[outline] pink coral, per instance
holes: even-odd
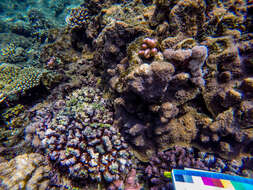
[[[51,57],[48,61],[46,65],[49,69],[53,69],[56,65],[55,61],[56,63],[56,59],[53,55],[53,57]]]
[[[140,190],[141,188],[140,184],[136,182],[136,170],[134,169],[132,169],[128,175],[128,176],[125,183],[125,190]]]
[[[137,182],[136,175],[136,170],[134,169],[132,169],[129,173],[125,181],[124,182],[121,180],[117,180],[112,183],[108,188],[107,190],[116,190],[120,189],[129,190],[139,190],[141,189],[141,185]]]
[[[147,59],[156,55],[158,51],[156,47],[157,45],[157,41],[156,39],[146,38],[143,40],[142,46],[141,44],[141,49],[143,49],[138,52],[138,55],[143,57]]]

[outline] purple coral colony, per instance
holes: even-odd
[[[172,190],[171,179],[164,174],[174,169],[187,167],[253,178],[253,14],[253,2],[249,0],[83,0],[37,1],[33,4],[26,0],[9,2],[2,0],[0,6],[0,189],[71,189],[90,190],[94,189],[121,190]]]

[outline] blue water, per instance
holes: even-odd
[[[42,45],[46,43],[48,30],[57,28],[58,29],[66,25],[65,18],[69,13],[72,8],[80,5],[84,1],[80,0],[38,0],[1,0],[0,3],[0,62],[22,65],[39,65],[39,57],[37,56],[39,53]]]

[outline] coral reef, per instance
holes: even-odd
[[[57,1],[51,0],[47,1],[43,0],[39,2],[34,0],[28,1],[24,0],[19,2],[2,0],[0,3],[0,29],[0,56],[0,61],[6,63],[26,65],[28,66],[35,65],[42,67],[43,62],[39,62],[41,49],[46,43],[50,42],[49,34],[50,30],[54,30],[54,28],[59,28],[65,26],[65,18],[69,11],[74,6],[79,5],[83,0],[61,0]]]
[[[127,94],[119,98],[115,101],[116,117],[123,131],[131,140],[135,147],[143,148],[148,146],[155,146],[162,147],[166,144],[181,143],[179,142],[190,143],[197,137],[198,130],[196,126],[194,115],[193,115],[177,108],[194,99],[200,94],[200,90],[205,85],[202,68],[207,56],[207,48],[204,46],[193,46],[192,49],[178,50],[167,49],[162,53],[158,52],[158,60],[151,61],[146,63],[140,60],[138,64],[134,63],[135,58],[128,60],[133,62],[128,64],[133,65],[127,75],[118,74],[119,82],[110,86],[119,92]],[[118,73],[127,72],[124,68],[124,62],[116,66],[124,69],[115,69]],[[155,143],[151,145],[147,140],[152,137]],[[133,111],[132,106],[137,104],[138,108]],[[178,114],[182,116],[175,118]],[[118,86],[122,87],[119,91]],[[115,77],[111,80],[116,80]]]
[[[4,148],[4,151],[1,151],[1,155],[9,159],[20,154],[25,153],[29,150],[25,144],[23,138],[23,133],[25,125],[29,122],[26,111],[28,105],[32,103],[32,101],[42,97],[43,92],[45,94],[59,81],[60,77],[59,75],[52,72],[46,70],[33,67],[25,67],[17,66],[13,64],[1,63],[0,66],[0,91],[1,95],[0,108],[0,146]]]
[[[245,26],[246,3],[234,1],[230,4],[226,2],[205,2],[200,0],[192,1],[161,1],[157,0],[153,6],[143,8],[141,3],[134,2],[143,10],[144,19],[141,27],[134,25],[141,22],[131,22],[123,17],[116,14],[121,8],[120,4],[100,11],[105,14],[100,16],[106,20],[96,20],[98,28],[92,30],[88,27],[85,31],[88,37],[93,40],[96,52],[93,61],[102,74],[104,81],[109,81],[110,88],[119,96],[115,99],[116,122],[126,139],[138,153],[141,159],[147,159],[156,149],[163,150],[176,144],[184,144],[205,150],[219,152],[220,156],[227,158],[231,156],[241,161],[243,154],[252,154],[251,148],[241,148],[250,146],[252,140],[249,134],[251,123],[251,109],[250,90],[252,73],[250,72],[252,55],[252,35],[248,33]],[[147,44],[147,40],[157,39],[155,46],[157,52],[150,60],[148,53],[145,57],[143,49],[150,52],[152,47]],[[119,20],[107,22],[109,13]],[[240,5],[238,9],[234,9],[236,2]],[[131,7],[135,3],[128,3],[127,6]],[[245,145],[240,148],[238,142]],[[239,117],[245,117],[245,122]],[[149,21],[150,26],[144,25]],[[115,14],[110,13],[111,8]],[[214,142],[218,146],[212,146]]]
[[[36,153],[31,153],[33,154],[28,154],[20,155],[16,157],[9,161],[4,161],[0,163],[0,180],[1,184],[0,187],[4,189],[39,189],[43,190],[47,189],[47,188],[49,184],[49,176],[50,168],[45,160],[44,156],[41,155]]]
[[[32,59],[35,57],[32,50],[34,48],[31,48],[32,44],[31,39],[30,40],[26,38],[26,37],[11,33],[0,33],[0,38],[1,36],[0,43],[0,61],[2,62],[16,64],[20,64],[28,62],[32,63]]]
[[[116,128],[112,124],[112,112],[107,108],[105,99],[103,99],[100,91],[90,87],[85,87],[75,91],[64,100],[57,101],[54,105],[50,105],[42,109],[37,110],[32,123],[26,127],[26,140],[32,142],[33,146],[42,148],[47,150],[47,154],[49,159],[58,170],[68,174],[69,177],[73,179],[91,179],[96,181],[100,181],[104,180],[108,182],[119,179],[123,174],[127,174],[130,167],[132,167],[131,154],[128,149],[128,145],[124,141],[123,137],[120,137]]]
[[[102,67],[103,65],[106,72],[109,69],[114,69],[119,62],[126,57],[126,49],[128,44],[137,38],[145,34],[151,36],[152,30],[149,28],[147,20],[144,15],[150,10],[141,3],[131,1],[127,4],[113,5],[110,8],[101,10],[104,15],[103,16],[102,22],[98,22],[99,28],[88,28],[86,31],[87,36],[91,38],[94,42],[94,46],[96,49],[96,53],[94,57],[95,64],[102,61]],[[135,9],[131,9],[131,7],[136,7]]]
[[[49,43],[45,44],[42,48],[39,59],[40,61],[41,62],[45,64],[46,63],[54,56],[57,61],[58,59],[61,67],[63,67],[64,66],[60,63],[65,64],[75,62],[78,60],[78,53],[74,50],[76,49],[75,45],[73,48],[73,44],[70,33],[69,31],[54,29],[56,30],[51,30],[48,35],[49,41]],[[53,70],[59,70],[60,68],[58,67]]]
[[[251,18],[252,3],[241,0],[224,1],[184,0],[127,0],[123,1],[113,0],[44,1],[40,1],[27,8],[28,1],[17,2],[2,0],[0,6],[0,28],[0,62],[0,94],[1,120],[13,129],[17,128],[18,136],[22,136],[23,125],[27,125],[25,129],[26,143],[32,144],[33,150],[45,154],[50,166],[50,187],[73,188],[76,182],[82,188],[91,189],[93,185],[111,184],[110,188],[141,189],[136,179],[138,172],[147,174],[147,188],[158,189],[171,189],[166,171],[173,168],[192,167],[252,177],[253,153],[252,116],[253,104],[252,100],[253,80],[253,40]],[[49,95],[44,102],[27,104],[16,102],[20,105],[8,107],[10,100],[22,100],[15,97],[24,96],[31,98],[30,92],[37,91],[36,87],[46,87]],[[16,151],[20,145],[14,146],[16,135],[12,136],[5,126],[0,134],[9,140],[11,148]],[[63,76],[62,84],[51,90],[52,82],[58,80],[51,76],[54,70]],[[10,146],[0,147],[0,153],[8,152]],[[11,13],[12,6],[17,8],[16,14]],[[67,26],[61,29],[54,27],[63,26],[63,21]],[[136,166],[134,156],[140,159]],[[24,112],[29,107],[28,118]],[[24,117],[28,119],[21,122]]]

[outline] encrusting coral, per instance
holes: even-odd
[[[187,67],[190,69],[192,77],[191,76],[191,81],[198,86],[204,86],[205,84],[203,77],[202,67],[207,57],[208,53],[207,47],[203,46],[195,46],[191,49],[181,49],[177,50],[169,49],[165,49],[163,53],[166,59],[167,59],[173,62],[176,67],[176,68],[181,67]],[[188,61],[188,65],[186,64]],[[182,64],[184,65],[179,65]]]

